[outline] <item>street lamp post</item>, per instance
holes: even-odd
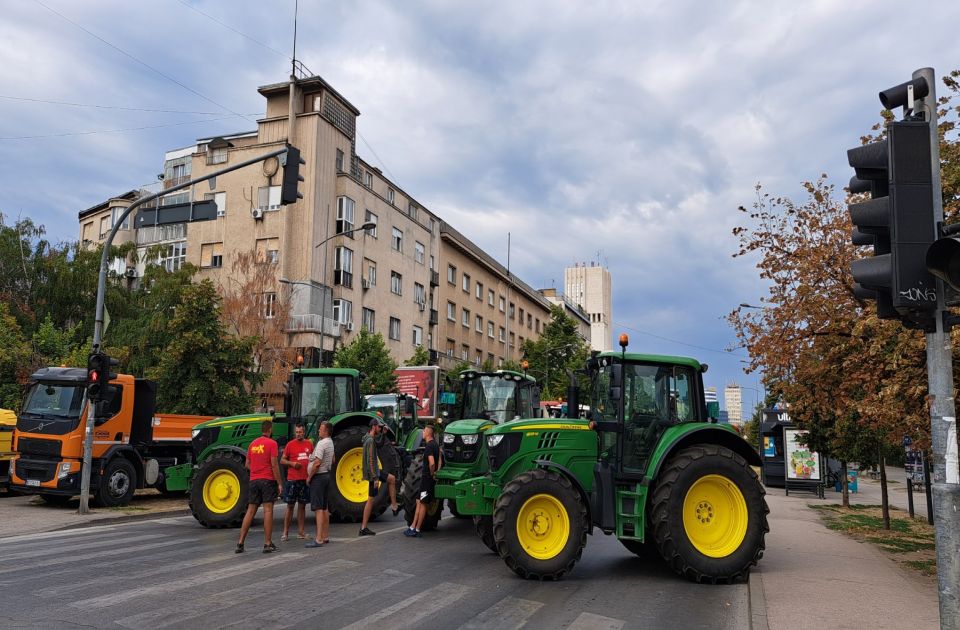
[[[326,284],[327,276],[327,270],[328,252],[326,248],[324,250],[323,281],[323,286],[324,290],[322,294],[320,320],[320,361],[321,367],[324,367],[325,313],[326,299],[327,292],[331,288]],[[378,225],[375,222],[369,221],[355,228],[334,234],[324,239],[314,247],[316,249],[327,243],[334,238],[353,233],[357,231],[372,229]]]

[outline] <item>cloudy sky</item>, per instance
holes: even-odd
[[[564,266],[593,261],[611,269],[614,289],[614,333],[628,332],[633,350],[691,355],[711,365],[706,384],[758,387],[758,376],[742,374],[743,355],[722,317],[741,302],[757,302],[764,290],[751,261],[730,257],[737,247],[730,230],[742,220],[735,207],[751,203],[758,182],[774,193],[800,197],[800,182],[826,172],[840,185],[850,177],[844,154],[879,116],[878,90],[908,79],[915,68],[933,66],[939,76],[960,67],[959,3],[870,1],[738,2],[656,1],[388,2],[300,0],[297,57],[360,108],[358,152],[439,215],[505,263],[508,231],[512,233],[511,267],[530,285],[562,288]],[[189,145],[198,137],[252,129],[265,107],[256,87],[285,80],[289,73],[294,1],[186,0],[125,1],[3,0],[0,39],[0,208],[7,221],[29,215],[55,240],[77,239],[77,212],[117,193],[157,179],[165,150]]]

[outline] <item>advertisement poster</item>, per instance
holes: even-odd
[[[799,443],[797,439],[806,432],[796,429],[784,429],[786,472],[788,479],[818,481],[822,480],[821,461],[818,453]]]
[[[435,418],[437,414],[437,393],[439,368],[435,366],[424,367],[398,368],[394,372],[397,378],[397,392],[412,396],[417,400],[418,406],[417,413],[419,418]]]
[[[764,457],[776,457],[776,446],[774,437],[770,436],[763,436],[763,447]]]

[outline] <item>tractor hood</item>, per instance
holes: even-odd
[[[505,434],[522,431],[561,430],[579,430],[588,431],[590,430],[588,422],[584,420],[563,418],[555,419],[538,418],[513,421],[496,426],[490,429],[488,433]]]
[[[248,414],[215,418],[195,425],[194,430],[232,425],[238,424],[260,422],[275,419],[269,414],[262,413],[258,414]],[[275,418],[283,418],[285,414],[276,414]]]
[[[444,427],[444,432],[457,435],[463,435],[474,434],[486,431],[496,426],[496,424],[488,420],[482,419],[466,419],[464,420],[457,420],[452,422]]]

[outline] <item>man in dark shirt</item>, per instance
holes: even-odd
[[[372,513],[372,508],[379,495],[382,481],[387,483],[390,498],[392,513],[398,515],[400,508],[397,503],[396,492],[396,477],[391,473],[380,468],[377,452],[377,438],[385,428],[383,422],[377,418],[370,419],[368,434],[364,437],[362,454],[363,458],[362,471],[363,479],[368,481],[368,498],[364,507],[360,532],[359,536],[371,536],[376,534],[368,528],[368,523]]]
[[[403,532],[406,537],[421,537],[420,529],[425,518],[428,504],[435,500],[434,492],[435,484],[435,475],[441,466],[441,459],[440,450],[434,436],[434,429],[432,425],[427,425],[423,432],[424,445],[422,475],[416,505],[414,518],[409,528]]]

